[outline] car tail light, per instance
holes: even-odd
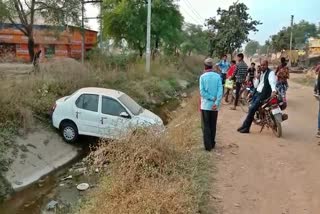
[[[56,103],[52,106],[52,110],[51,108],[52,112],[54,112],[55,108],[56,110],[57,104]]]

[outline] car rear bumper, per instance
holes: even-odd
[[[54,112],[51,114],[51,118],[53,127],[54,127],[58,129],[59,129],[60,123],[60,122],[54,113]]]

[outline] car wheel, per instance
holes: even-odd
[[[61,130],[62,136],[65,141],[65,142],[70,143],[75,143],[78,138],[78,130],[75,124],[71,122],[63,122],[61,126]]]

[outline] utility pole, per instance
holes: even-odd
[[[103,32],[102,34],[103,28],[103,17],[102,12],[103,14],[103,1],[101,1],[100,4],[100,49],[104,48],[103,47]]]
[[[82,22],[81,26],[82,36],[81,51],[81,60],[82,64],[84,63],[85,47],[85,37],[84,22],[84,0],[81,1],[82,9]]]
[[[101,19],[100,32],[100,46],[102,42],[102,22],[103,0],[81,0],[82,12],[82,19],[81,28],[82,34],[81,51],[81,59],[82,63],[84,63],[85,53],[85,35],[84,20],[93,19]],[[85,17],[85,13],[84,15],[85,9],[85,4],[91,4],[94,3],[101,3],[100,14],[101,12],[100,17]]]
[[[147,36],[146,53],[146,72],[150,73],[151,59],[151,28],[151,0],[148,0],[148,7],[147,24]]]
[[[292,62],[292,49],[293,35],[293,29],[294,15],[291,15],[291,28],[290,43],[290,54],[289,65],[291,68]]]

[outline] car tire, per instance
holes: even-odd
[[[76,125],[72,122],[66,121],[68,122],[63,122],[61,125],[61,133],[63,138],[65,142],[70,143],[75,143],[77,141],[78,137],[78,130]]]

